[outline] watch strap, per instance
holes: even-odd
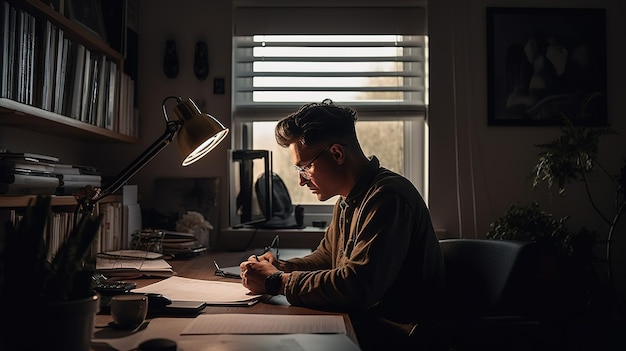
[[[272,295],[277,295],[280,293],[280,289],[282,285],[282,279],[281,277],[284,272],[282,271],[277,271],[266,277],[265,284],[265,289],[267,294]]]

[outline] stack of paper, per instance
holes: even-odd
[[[141,275],[146,276],[169,277],[175,274],[171,266],[168,262],[161,258],[162,254],[137,250],[119,250],[99,254],[96,260],[96,270],[108,277],[115,277],[134,276]]]
[[[171,277],[169,278],[141,288],[132,290],[132,292],[151,293],[157,293],[167,297],[173,301],[193,301],[204,302],[210,305],[219,305],[250,306],[257,302],[261,295],[252,293],[240,283],[202,280],[179,277]]]
[[[162,240],[163,253],[177,257],[186,257],[195,256],[208,249],[205,246],[201,244],[194,234],[170,231],[164,231],[164,236]]]

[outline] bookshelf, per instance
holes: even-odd
[[[138,143],[137,112],[134,106],[135,82],[125,71],[125,57],[97,35],[78,22],[73,21],[41,0],[0,0],[2,20],[0,67],[4,82],[0,89],[0,123],[4,126],[9,126],[31,131],[52,133],[58,136],[105,142]],[[22,36],[20,28],[27,33]]]
[[[0,82],[0,128],[11,127],[30,132],[38,132],[78,141],[85,140],[102,143],[138,143],[138,112],[135,106],[135,77],[127,73],[127,54],[119,42],[112,47],[106,40],[106,35],[100,35],[83,24],[71,19],[68,6],[100,6],[105,0],[92,1],[64,0],[55,1],[37,0],[0,0],[0,75],[4,78]],[[15,220],[37,195],[0,195],[0,233],[5,231],[4,223]],[[103,213],[104,209],[114,207],[117,212],[114,219],[115,235],[120,236],[123,219],[123,209],[121,196],[111,196],[98,203],[97,211]],[[52,209],[55,214],[71,217],[77,205],[74,196],[52,196]],[[107,5],[114,2],[119,6],[108,12],[109,26],[122,26],[119,31],[126,30],[126,0],[111,0]],[[99,241],[94,249],[96,253],[110,241],[106,236],[112,234],[104,230],[105,218]],[[59,4],[58,9],[51,7],[51,3]],[[11,150],[11,145],[0,145]]]

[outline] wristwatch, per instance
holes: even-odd
[[[280,293],[280,289],[282,285],[282,281],[281,277],[284,272],[282,271],[278,271],[266,277],[265,283],[265,287],[266,293],[275,296],[273,295],[277,295]]]

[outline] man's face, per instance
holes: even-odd
[[[336,190],[340,180],[336,173],[337,165],[329,151],[331,145],[318,145],[305,147],[299,143],[292,143],[289,147],[294,165],[299,168],[297,175],[299,178],[299,184],[302,186],[306,185],[313,194],[315,194],[318,200],[324,201],[338,194]]]

